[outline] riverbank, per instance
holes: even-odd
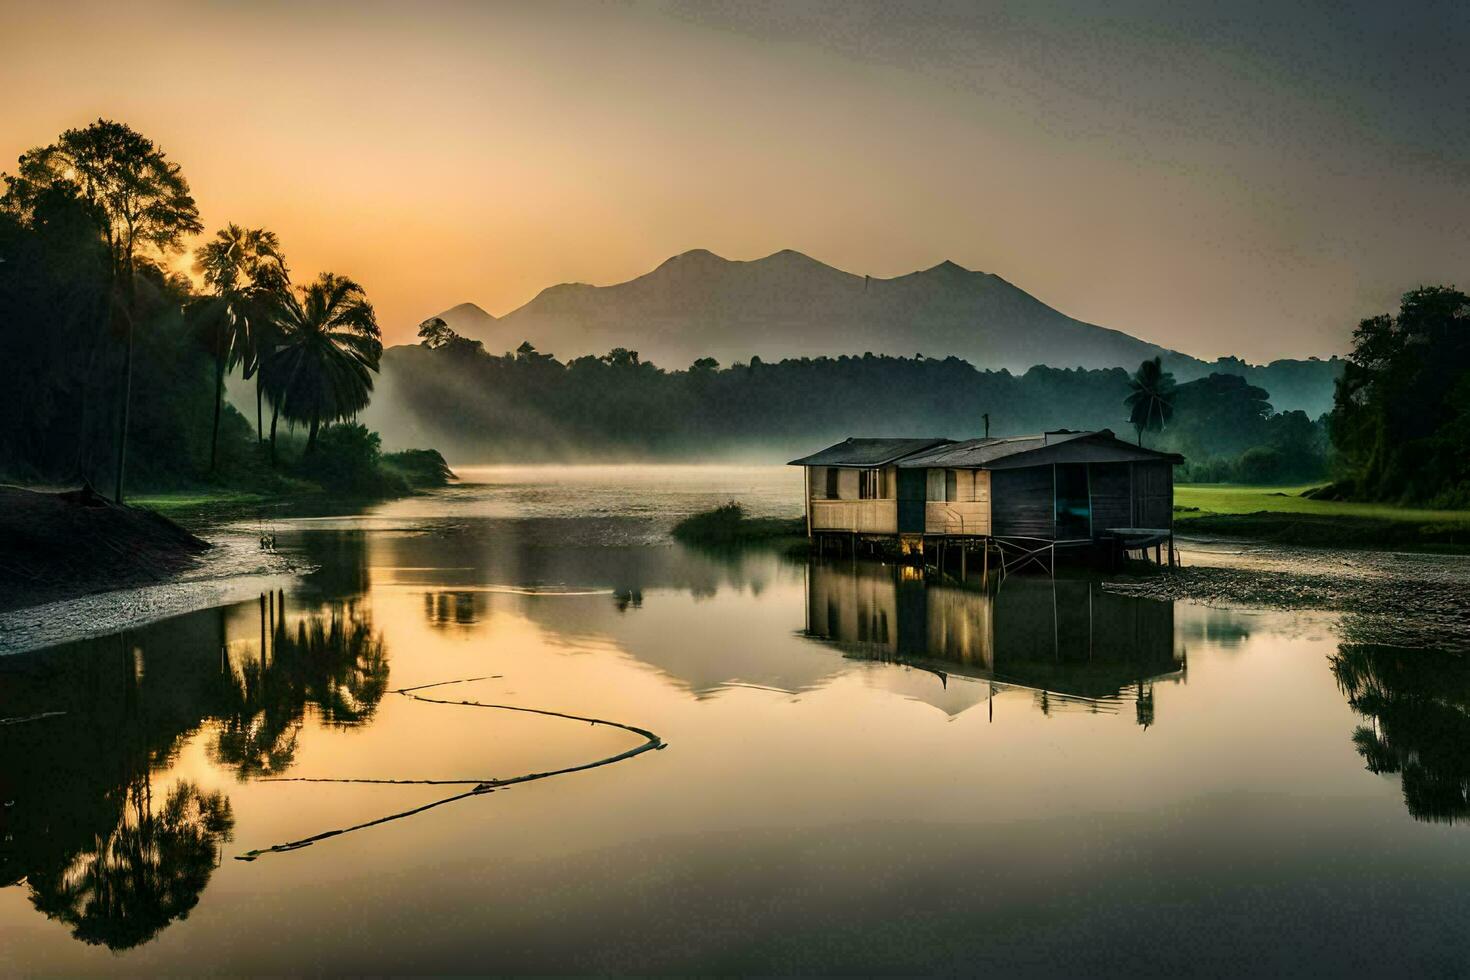
[[[1183,484],[1176,486],[1174,498],[1175,531],[1180,536],[1241,538],[1294,546],[1430,551],[1460,554],[1470,553],[1470,511],[1422,509],[1385,504],[1316,499],[1302,495],[1315,486],[1264,486]]]
[[[89,490],[46,490],[0,485],[0,611],[19,610],[82,598],[179,583],[190,576],[211,579],[281,573],[272,559],[271,525],[276,520],[353,512],[378,503],[442,487],[455,477],[436,451],[417,450],[384,456],[374,463],[375,472],[389,478],[370,481],[376,493],[335,492],[303,479],[279,480],[271,491],[216,487],[134,495],[122,507]],[[211,546],[228,538],[232,555],[205,557]],[[256,527],[220,535],[210,533],[230,523]]]
[[[1164,601],[1185,601],[1210,607],[1252,610],[1312,610],[1344,615],[1339,629],[1345,639],[1391,645],[1470,650],[1470,557],[1422,552],[1284,546],[1270,543],[1187,540],[1180,541],[1182,567],[1150,574],[1109,576],[1102,586],[1109,591]]]
[[[95,593],[167,581],[196,565],[209,544],[170,519],[146,508],[115,505],[88,488],[64,492],[42,492],[11,486],[0,486],[0,611]]]

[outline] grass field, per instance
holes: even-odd
[[[1366,518],[1417,523],[1470,523],[1470,511],[1416,509],[1385,504],[1306,499],[1299,495],[1319,484],[1292,486],[1253,486],[1222,484],[1182,484],[1175,487],[1175,508],[1197,508],[1201,513],[1234,515],[1264,512]],[[1190,519],[1191,513],[1187,511],[1176,514],[1179,520]]]
[[[207,510],[257,506],[265,502],[268,498],[260,494],[246,492],[221,490],[217,491],[194,491],[139,495],[127,497],[128,504],[149,509],[170,517]]]
[[[1308,499],[1300,495],[1312,486],[1251,486],[1220,484],[1182,484],[1175,487],[1175,529],[1182,534],[1210,534],[1271,540],[1282,544],[1470,551],[1470,511],[1421,509],[1382,504]]]

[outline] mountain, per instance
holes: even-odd
[[[491,353],[513,349],[526,339],[562,360],[624,346],[667,369],[681,368],[706,355],[722,361],[863,353],[942,356],[955,355],[983,368],[1021,371],[1040,363],[1061,367],[1134,367],[1145,358],[1162,354],[1169,362],[1193,359],[1123,333],[1070,318],[996,275],[964,269],[952,262],[887,280],[847,273],[787,249],[754,261],[731,261],[703,249],[670,258],[648,274],[617,285],[563,284],[547,288],[527,304],[496,320],[474,306],[475,317],[460,315],[468,303],[441,314],[457,333],[482,342]]]
[[[1284,360],[1257,367],[1231,357],[1209,363],[1114,330],[1068,317],[997,275],[968,270],[951,261],[889,280],[849,274],[790,249],[751,261],[732,261],[700,248],[668,259],[648,274],[609,287],[570,283],[548,287],[525,305],[497,319],[471,303],[463,303],[440,314],[457,334],[483,343],[487,353],[506,353],[525,341],[565,362],[582,355],[602,355],[617,347],[638,351],[642,359],[667,369],[684,369],[698,358],[712,357],[726,365],[758,357],[769,362],[791,357],[879,354],[960,358],[983,370],[1022,372],[1034,366],[1135,369],[1142,360],[1159,355],[1181,383],[1217,372],[1240,375],[1267,390],[1277,411],[1302,409],[1314,418],[1331,408],[1333,383],[1343,369],[1339,360]]]
[[[496,318],[474,303],[464,302],[438,314],[454,332],[462,336],[477,338],[488,334],[493,331],[497,322]]]

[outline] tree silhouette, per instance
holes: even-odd
[[[218,231],[214,239],[195,250],[195,266],[213,295],[193,301],[189,309],[216,361],[214,414],[211,438],[210,469],[216,468],[220,412],[223,400],[224,378],[228,370],[239,365],[245,380],[256,377],[257,409],[257,440],[263,439],[261,412],[262,385],[258,370],[262,357],[273,351],[276,339],[271,308],[290,281],[277,235],[264,229],[246,229],[233,223]]]
[[[1175,382],[1172,374],[1162,369],[1161,358],[1157,356],[1143,362],[1129,381],[1130,392],[1124,403],[1129,409],[1129,420],[1136,430],[1140,447],[1144,431],[1160,431],[1173,415],[1175,391]]]
[[[85,128],[66,130],[54,144],[31,150],[19,158],[17,175],[4,177],[12,206],[28,214],[54,191],[71,194],[85,202],[87,212],[108,249],[106,325],[110,333],[121,320],[124,350],[121,372],[116,460],[115,499],[122,502],[127,450],[135,322],[138,317],[138,276],[140,263],[181,251],[183,236],[203,230],[194,200],[178,165],[170,162],[152,141],[123,124],[101,119]]]
[[[1449,507],[1470,505],[1470,416],[1470,296],[1450,287],[1422,287],[1404,295],[1397,316],[1383,315],[1363,320],[1353,334],[1354,347],[1336,390],[1330,428],[1347,489],[1364,498],[1396,501],[1405,499]]]
[[[439,349],[459,337],[441,317],[435,316],[421,322],[418,329],[418,336],[422,345],[430,349]]]
[[[272,456],[274,452],[277,414],[309,426],[307,453],[314,451],[321,424],[351,418],[368,404],[382,352],[380,333],[373,308],[360,285],[346,277],[323,272],[314,282],[296,291],[284,291],[276,308],[276,321],[281,330],[280,345],[267,360],[265,386],[274,407],[271,428]]]

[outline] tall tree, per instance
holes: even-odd
[[[1157,356],[1141,363],[1139,370],[1129,379],[1130,393],[1124,401],[1130,412],[1129,420],[1136,430],[1140,447],[1144,431],[1158,432],[1173,416],[1175,395],[1175,382],[1172,374],[1162,369],[1161,358]]]
[[[1470,453],[1465,452],[1466,434],[1470,432],[1470,296],[1447,286],[1417,288],[1403,296],[1398,315],[1381,315],[1361,321],[1353,336],[1354,347],[1336,390],[1330,430],[1346,487],[1355,495],[1380,500],[1405,500],[1450,507],[1470,504]]]
[[[218,231],[213,239],[195,250],[195,268],[213,294],[193,304],[191,309],[204,333],[204,339],[216,359],[214,416],[211,441],[210,470],[216,466],[220,412],[223,400],[224,378],[229,369],[240,366],[244,380],[256,377],[257,440],[263,440],[261,412],[262,387],[258,369],[261,357],[275,347],[273,308],[290,281],[278,238],[273,232],[231,224]]]
[[[382,352],[380,333],[373,308],[360,285],[348,278],[324,272],[311,284],[283,294],[276,315],[281,332],[280,345],[267,359],[265,385],[273,406],[271,437],[273,452],[277,413],[290,421],[309,425],[307,452],[314,451],[321,424],[351,418],[368,404]]]
[[[180,169],[153,142],[124,124],[101,119],[85,128],[66,130],[54,144],[29,151],[19,158],[17,175],[6,175],[7,196],[19,210],[30,211],[49,194],[58,190],[73,194],[86,203],[88,213],[107,246],[109,295],[106,318],[109,329],[120,321],[124,351],[121,373],[117,438],[115,498],[120,503],[123,497],[131,390],[134,325],[138,316],[137,279],[140,262],[165,258],[182,250],[184,236],[202,231],[195,202]]]

